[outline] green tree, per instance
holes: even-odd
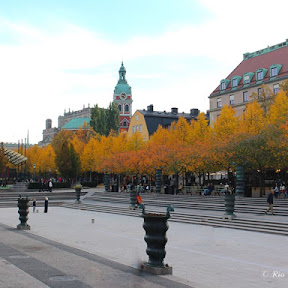
[[[99,108],[97,104],[93,109],[92,107],[90,125],[95,131],[96,132],[101,135],[108,136],[111,130],[115,132],[114,133],[118,134],[119,126],[119,111],[115,103],[110,103],[108,108],[107,109],[103,108]]]
[[[74,147],[72,143],[68,144],[68,140],[64,140],[61,146],[57,151],[55,151],[56,156],[55,158],[55,162],[62,176],[66,178],[77,178],[77,175],[80,171],[81,167],[79,155],[76,153]]]
[[[260,183],[260,197],[262,197],[265,192],[265,175],[267,171],[272,169],[278,168],[280,154],[278,153],[279,149],[279,142],[277,146],[275,140],[281,136],[280,131],[275,125],[268,125],[259,132],[260,133],[254,135],[244,134],[240,136],[241,139],[234,145],[233,149],[235,160],[239,165],[245,165],[246,169],[251,171],[255,173],[259,177]]]

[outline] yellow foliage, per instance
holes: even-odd
[[[221,113],[214,124],[213,129],[214,134],[218,140],[222,138],[226,138],[231,136],[235,133],[236,133],[239,123],[238,124],[238,119],[235,115],[236,113],[234,109],[230,106],[226,105],[222,108]]]
[[[270,106],[267,117],[269,122],[273,124],[281,124],[287,121],[288,119],[288,99],[285,92],[282,89],[276,96],[274,103]]]
[[[263,110],[258,102],[259,101],[254,100],[254,101],[248,104],[245,111],[241,117],[240,121],[239,122],[239,132],[242,132],[254,135],[258,134],[265,124],[264,110]]]

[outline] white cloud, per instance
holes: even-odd
[[[178,107],[180,111],[189,112],[189,108],[199,108],[204,112],[209,108],[208,96],[216,87],[221,79],[227,76],[242,60],[243,53],[250,52],[284,41],[288,35],[286,31],[286,17],[287,5],[278,0],[266,4],[261,1],[242,1],[237,4],[222,0],[216,1],[203,0],[199,2],[209,10],[212,16],[208,21],[198,25],[188,25],[166,32],[161,35],[148,37],[135,36],[125,43],[121,43],[108,39],[97,31],[92,31],[67,23],[62,22],[58,31],[48,32],[37,28],[0,19],[0,32],[7,32],[13,40],[9,45],[0,44],[0,93],[3,107],[0,119],[2,141],[16,141],[26,136],[26,131],[30,129],[31,141],[35,143],[41,140],[46,118],[53,118],[53,125],[57,125],[57,117],[70,108],[76,111],[89,103],[92,107],[97,103],[106,108],[113,97],[113,91],[118,79],[118,71],[121,59],[135,67],[133,71],[126,65],[128,82],[132,87],[134,101],[133,110],[144,108],[153,103],[156,110],[168,110],[172,107]],[[196,70],[194,66],[189,67],[185,62],[192,63],[196,59],[207,59],[204,64],[205,72]],[[159,62],[161,66],[153,71],[155,57],[161,59],[169,59],[169,63]],[[144,80],[157,80],[166,84],[161,87],[152,85],[152,81]],[[141,66],[150,63],[151,71],[143,71]],[[95,73],[86,73],[90,68]]]

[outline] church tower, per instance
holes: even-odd
[[[126,70],[122,62],[119,72],[119,79],[117,84],[115,87],[113,97],[113,103],[117,103],[116,104],[119,110],[120,116],[120,133],[124,131],[128,132],[128,127],[129,129],[130,122],[132,115],[132,95],[131,88],[128,84],[126,78]]]

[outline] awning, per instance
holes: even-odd
[[[4,148],[4,155],[8,157],[9,162],[15,165],[17,165],[28,160],[28,158],[19,153],[15,152],[15,151]]]

